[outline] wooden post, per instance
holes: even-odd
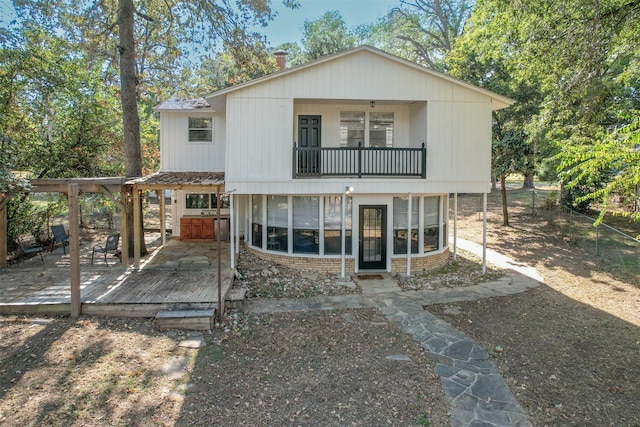
[[[68,184],[69,216],[69,244],[70,258],[71,280],[71,316],[75,318],[80,316],[81,310],[80,268],[79,253],[79,204],[78,199],[79,192],[77,183]]]
[[[165,208],[164,189],[160,190],[156,189],[156,194],[158,198],[159,204],[160,228],[162,245],[164,246],[166,243],[166,227],[165,212]]]
[[[120,199],[117,199],[109,189],[102,184],[100,187],[103,194],[107,195],[114,203],[119,208],[121,213],[120,218],[121,216],[121,261],[125,269],[129,267],[130,263],[128,250],[128,246],[123,243],[128,242],[126,214],[126,200],[124,200],[127,196],[128,192],[124,186],[120,190]]]
[[[134,246],[134,268],[138,269],[140,265],[141,251],[141,246],[140,242],[142,221],[141,216],[141,205],[140,207],[141,198],[140,196],[141,190],[139,190],[134,187],[133,196],[134,197],[133,204],[133,224]]]
[[[120,245],[122,260],[125,269],[129,269],[131,266],[131,255],[129,252],[129,227],[127,227],[127,204],[129,201],[125,199],[131,197],[129,192],[123,186],[122,197],[122,206],[120,209],[120,241],[122,242]]]
[[[220,207],[221,203],[220,192],[220,187],[218,186],[216,191],[217,211],[217,224],[215,233],[217,242],[217,275],[218,297],[218,313],[217,318],[220,323],[222,322],[223,305],[222,304],[222,297],[221,293],[222,289],[221,266],[221,231],[220,233],[221,221]]]
[[[7,193],[0,195],[0,268],[2,269],[7,268],[7,257],[8,253],[7,246],[8,242],[7,235],[7,222],[6,207],[10,198]]]

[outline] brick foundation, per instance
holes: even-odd
[[[251,253],[263,259],[285,266],[293,268],[303,268],[307,270],[326,272],[341,272],[341,258],[313,257],[278,254],[271,252],[263,252],[245,244],[245,249]],[[411,272],[417,272],[431,270],[447,264],[449,257],[449,250],[447,249],[441,252],[429,254],[425,254],[419,257],[414,255],[411,259]],[[391,259],[392,273],[406,273],[406,257],[394,258]],[[352,274],[355,270],[355,259],[352,257],[346,257],[345,262],[345,271]]]

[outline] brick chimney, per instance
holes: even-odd
[[[275,52],[276,60],[277,64],[280,71],[284,70],[286,67],[286,57],[288,53],[284,51],[277,51]]]

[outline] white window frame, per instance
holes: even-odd
[[[364,114],[364,137],[362,143],[364,147],[370,147],[371,127],[371,114],[391,114],[393,117],[393,126],[389,129],[386,130],[386,147],[393,147],[396,143],[396,111],[392,110],[388,111],[373,111],[352,109],[354,110],[340,110],[339,115],[340,122],[339,131],[340,146],[347,146],[348,127],[342,126],[342,113],[358,113]]]
[[[189,143],[212,143],[214,138],[214,121],[213,116],[189,116],[187,120],[187,139]],[[210,132],[210,139],[192,139],[192,131],[206,131]],[[192,127],[192,123],[191,123],[194,119],[198,120],[207,119],[210,121],[210,127]]]

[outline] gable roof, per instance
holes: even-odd
[[[228,94],[251,86],[258,85],[276,78],[282,77],[302,71],[319,65],[328,62],[365,51],[373,54],[412,68],[433,77],[447,81],[454,84],[474,91],[491,98],[493,110],[497,110],[505,108],[516,102],[514,100],[448,75],[422,66],[368,45],[361,45],[361,46],[289,68],[258,78],[223,89],[204,96],[204,98],[209,104],[214,105],[216,98],[224,97]]]

